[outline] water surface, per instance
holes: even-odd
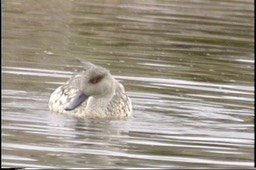
[[[212,0],[174,1],[173,0],[159,1],[150,0],[122,1],[115,0],[97,1],[57,0],[41,1],[23,0],[3,1],[3,14],[2,115],[2,167],[68,168],[117,168],[136,167],[187,168],[253,168],[254,152],[254,37],[254,9],[252,0],[220,1]],[[116,79],[123,83],[133,103],[134,117],[128,120],[103,121],[81,120],[63,115],[50,113],[47,105],[50,94],[80,68],[74,57],[84,59],[109,69]]]

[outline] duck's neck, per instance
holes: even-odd
[[[88,98],[86,109],[87,113],[94,115],[96,117],[100,116],[101,117],[105,117],[107,116],[106,113],[105,113],[108,106],[111,101],[113,96],[115,95],[113,94],[108,94],[110,95],[100,96],[92,96]]]

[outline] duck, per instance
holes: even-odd
[[[117,80],[112,76],[109,70],[105,68],[87,61],[79,60],[82,66],[82,71],[75,74],[66,82],[62,85],[58,87],[51,93],[48,104],[50,112],[52,112],[74,116],[79,118],[92,119],[123,119],[131,117],[133,112],[132,108],[132,104],[131,100],[127,94],[123,85]]]

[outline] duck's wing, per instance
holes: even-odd
[[[76,107],[80,105],[82,103],[86,103],[86,98],[79,98],[84,100],[76,100],[78,97],[80,91],[79,90],[77,87],[80,82],[80,78],[81,74],[76,74],[78,75],[75,75],[71,78],[64,84],[60,86],[51,94],[50,99],[48,104],[51,111],[57,112],[60,113],[64,113],[65,111],[72,110]],[[83,104],[83,108],[85,108],[87,104]]]
[[[132,104],[130,99],[125,91],[125,90],[122,84],[118,82],[116,82],[116,89],[115,94],[112,99],[107,108],[107,114],[111,115],[111,117],[119,118],[123,118],[131,116],[132,112]]]

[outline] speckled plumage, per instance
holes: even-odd
[[[122,84],[115,80],[108,70],[99,66],[93,65],[92,63],[81,61],[84,69],[83,71],[70,78],[67,82],[56,89],[51,95],[48,104],[50,111],[65,114],[72,115],[76,117],[83,118],[91,118],[98,119],[96,118],[115,119],[121,119],[130,117],[132,114],[132,106],[130,98],[128,97]],[[70,103],[75,97],[79,90],[84,92],[86,94],[90,94],[88,99],[82,103],[74,109],[69,111],[65,110],[66,105]],[[98,76],[103,76],[103,79],[96,83],[91,83],[90,80]],[[90,101],[90,104],[87,103]]]

